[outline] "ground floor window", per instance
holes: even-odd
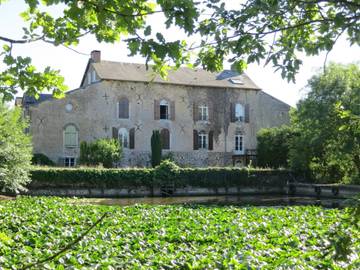
[[[239,153],[240,154],[244,154],[243,140],[243,136],[241,135],[235,135],[235,151]]]
[[[198,145],[199,149],[207,149],[208,147],[208,135],[203,131],[201,131],[198,136]]]
[[[67,167],[74,167],[76,165],[75,161],[75,157],[65,157],[64,160],[64,166]]]

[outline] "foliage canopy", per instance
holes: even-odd
[[[0,191],[3,190],[15,192],[19,190],[23,190],[25,185],[30,181],[29,174],[31,165],[32,151],[31,139],[30,136],[25,134],[24,131],[28,124],[22,117],[21,110],[17,108],[13,109],[9,109],[0,101]]]
[[[102,0],[98,1],[88,0],[45,0],[41,1],[23,0],[28,7],[21,15],[26,23],[21,39],[6,37],[0,33],[0,40],[6,43],[1,54],[3,62],[8,67],[0,73],[0,90],[5,100],[11,100],[20,87],[31,95],[38,95],[41,91],[49,90],[59,97],[67,89],[59,72],[48,67],[43,71],[38,71],[29,57],[12,56],[12,46],[38,41],[42,41],[56,45],[75,46],[84,35],[94,35],[99,42],[114,43],[121,40],[127,44],[130,55],[141,55],[149,62],[154,63],[153,69],[165,77],[170,64],[178,67],[182,64],[195,64],[211,71],[220,71],[225,60],[229,60],[238,71],[244,70],[248,64],[263,60],[281,72],[282,77],[293,80],[302,62],[299,58],[297,52],[304,52],[308,55],[315,55],[322,51],[329,51],[344,32],[350,44],[360,44],[360,5],[359,1],[311,0],[249,0],[233,5],[231,1],[209,0],[205,1],[181,0],[176,1],[162,0],[151,1],[143,0]],[[163,33],[156,31],[146,18],[163,14],[166,27],[175,27],[187,36],[195,36],[198,43],[190,44],[185,40],[171,40]],[[59,17],[43,9],[44,6],[54,6],[63,11]],[[193,51],[196,56],[191,58]],[[0,0],[0,4],[6,1]]]
[[[319,181],[329,182],[360,183],[360,69],[358,65],[353,64],[345,66],[341,65],[331,64],[328,68],[326,72],[315,76],[308,82],[311,89],[306,98],[300,101],[297,109],[292,116],[292,128],[297,135],[293,137],[290,150],[290,164],[295,170],[310,171],[315,179]]]

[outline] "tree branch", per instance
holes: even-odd
[[[25,265],[21,270],[23,270],[38,266],[46,262],[50,261],[54,259],[59,255],[70,249],[76,244],[82,240],[95,226],[102,222],[105,217],[110,213],[106,212],[100,217],[102,218],[99,219],[83,233],[72,242],[67,245],[59,251],[54,254],[51,256],[44,259],[38,261],[32,264]]]

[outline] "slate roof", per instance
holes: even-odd
[[[193,69],[182,67],[175,71],[169,71],[167,80],[163,80],[160,76],[153,73],[151,67],[147,70],[144,64],[140,64],[106,61],[100,61],[102,62],[92,63],[92,64],[100,79],[109,80],[127,81],[146,82],[154,82],[159,83],[181,85],[206,87],[229,88],[251,89],[256,90],[261,90],[245,73],[241,74],[231,70],[225,70],[220,73],[214,73],[206,71],[202,69]]]
[[[27,105],[35,105],[42,102],[46,100],[48,100],[52,98],[52,94],[40,94],[38,99],[35,98],[35,97],[24,94],[22,102],[24,106]]]

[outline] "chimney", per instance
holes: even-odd
[[[101,61],[101,51],[97,50],[93,50],[92,52],[91,50],[91,58],[92,62],[95,62],[96,63]]]

